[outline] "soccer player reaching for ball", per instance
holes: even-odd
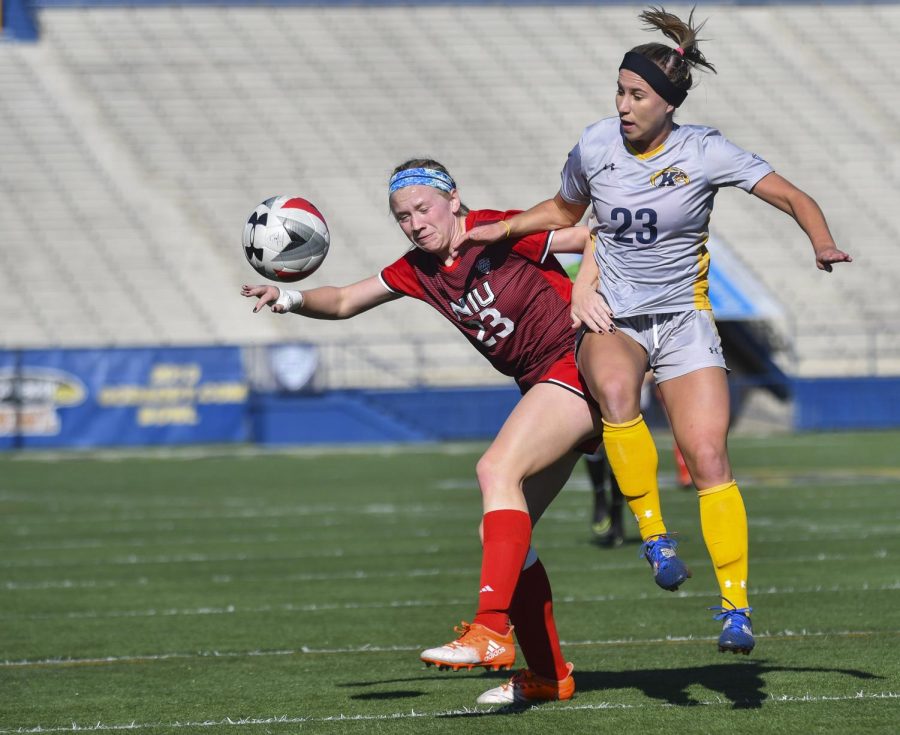
[[[571,698],[574,688],[571,665],[563,659],[553,617],[551,590],[545,569],[530,545],[532,528],[569,477],[583,445],[596,448],[603,426],[575,366],[573,329],[570,314],[571,282],[552,252],[582,250],[591,236],[584,226],[511,238],[490,247],[471,247],[458,257],[450,254],[474,224],[497,222],[503,224],[514,212],[470,211],[462,204],[454,180],[439,162],[420,158],[398,166],[389,182],[389,204],[399,227],[415,247],[377,275],[345,287],[321,287],[302,292],[270,286],[243,286],[242,295],[257,298],[255,313],[267,305],[277,313],[292,312],[312,318],[345,319],[406,295],[425,301],[450,321],[497,370],[514,378],[524,394],[475,468],[483,499],[482,537],[483,557],[477,611],[472,623],[463,623],[456,640],[420,654],[425,663],[456,669],[480,666],[496,669],[512,667],[515,657],[513,629],[529,667],[506,683],[481,695],[478,703],[507,703]],[[597,295],[592,311],[605,324],[603,300]]]
[[[726,367],[708,296],[708,228],[714,197],[721,186],[737,186],[792,216],[810,239],[818,269],[830,272],[834,264],[852,260],[836,246],[817,202],[776,173],[766,161],[739,148],[710,127],[675,124],[672,117],[687,95],[695,68],[714,70],[699,49],[692,13],[687,23],[661,9],[649,9],[639,16],[650,30],[661,30],[676,46],[649,42],[626,53],[619,67],[616,96],[617,115],[587,126],[562,170],[561,188],[556,196],[504,221],[473,229],[464,247],[525,236],[531,233],[567,227],[580,221],[589,204],[599,221],[573,291],[572,316],[585,327],[578,351],[578,365],[602,411],[606,452],[625,497],[656,481],[649,474],[656,452],[639,410],[640,388],[646,368],[651,367],[663,396],[676,441],[683,452],[699,496],[701,527],[722,594],[716,618],[725,621],[718,642],[719,650],[748,653],[754,646],[747,593],[748,539],[746,511],[725,449],[730,410]],[[638,519],[645,539],[657,531],[657,519]],[[608,308],[597,311],[593,284],[597,284]]]

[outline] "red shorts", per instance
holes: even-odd
[[[582,397],[593,408],[599,412],[599,405],[591,394],[577,367],[574,350],[553,363],[545,373],[532,384],[545,383],[551,383],[559,386]],[[576,450],[586,454],[594,454],[602,442],[602,433],[590,438],[575,448]],[[523,394],[532,386],[522,387]]]

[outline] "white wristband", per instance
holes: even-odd
[[[303,306],[303,296],[301,292],[296,290],[282,289],[279,287],[279,297],[274,304],[284,307],[285,312],[295,312]]]

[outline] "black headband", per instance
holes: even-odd
[[[687,90],[680,89],[673,84],[658,65],[645,56],[637,52],[629,51],[625,55],[619,68],[634,72],[644,79],[665,101],[677,108],[683,103],[687,96]]]

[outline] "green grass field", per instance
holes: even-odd
[[[535,542],[554,585],[558,626],[579,689],[574,700],[511,712],[474,706],[475,697],[507,675],[427,670],[418,661],[418,650],[450,640],[454,623],[473,617],[480,561],[476,530],[481,508],[473,471],[480,446],[258,454],[242,449],[72,458],[45,454],[0,457],[0,733],[133,730],[140,733],[449,732],[784,733],[897,733],[900,721],[900,432],[734,438],[730,446],[751,522],[751,596],[758,647],[750,657],[718,654],[715,643],[719,628],[705,608],[717,603],[714,578],[701,537],[695,495],[673,487],[668,439],[660,437],[664,510],[695,576],[676,594],[657,589],[634,541],[616,550],[599,549],[589,541],[589,486],[582,466],[536,530]]]

